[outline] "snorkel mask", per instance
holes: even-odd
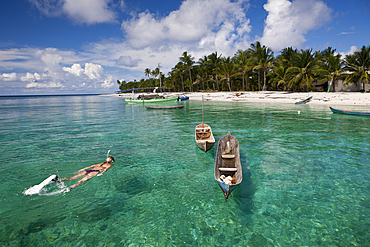
[[[107,155],[107,157],[106,162],[111,163],[113,163],[115,161],[113,157],[111,156],[109,156],[109,154],[111,150],[108,150]]]

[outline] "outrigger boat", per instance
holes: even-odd
[[[165,102],[176,101],[178,97],[171,97],[165,98],[167,97],[160,97],[162,98],[145,99],[127,99],[126,97],[125,101],[129,104],[138,103],[146,103],[144,104],[151,103],[160,103]]]
[[[195,140],[198,147],[205,152],[209,151],[213,146],[215,142],[215,139],[213,135],[212,130],[210,126],[204,123],[204,119],[203,100],[203,95],[202,97],[202,123],[196,126],[195,129]]]
[[[217,150],[215,166],[214,171],[214,175],[215,179],[222,190],[224,194],[226,200],[227,200],[232,191],[242,182],[242,168],[240,160],[239,148],[239,144],[237,139],[229,134],[231,133],[229,131],[228,134],[222,137],[219,141]]]
[[[343,110],[335,109],[331,107],[329,107],[332,112],[335,113],[350,115],[368,116],[370,116],[370,112],[365,112],[351,111],[347,111]]]
[[[125,100],[128,104],[141,103],[159,103],[166,102],[175,101],[179,98],[177,96],[169,97],[165,97],[167,96],[157,94],[156,91],[158,88],[159,87],[155,87],[152,94],[141,94],[136,97],[135,96],[135,89],[129,91],[132,91],[132,97],[130,98],[125,98]]]

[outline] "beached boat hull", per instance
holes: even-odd
[[[335,113],[343,114],[348,115],[353,115],[366,116],[370,116],[370,112],[363,112],[351,111],[347,111],[331,108],[333,107],[329,107],[332,112]]]
[[[236,138],[230,135],[230,131],[229,133],[221,138],[218,143],[215,166],[214,171],[214,175],[215,179],[222,190],[224,194],[225,199],[227,199],[231,193],[242,181],[242,168],[240,160],[239,148],[239,144]],[[232,178],[227,182],[228,177]]]
[[[295,103],[296,104],[305,104],[309,102],[310,102],[313,97],[314,96],[311,96],[307,98],[306,99]]]
[[[178,106],[144,106],[148,109],[176,109],[183,108],[186,106],[184,105],[180,105]]]
[[[179,97],[179,100],[182,101],[189,100],[189,97],[187,96],[182,96],[184,97]]]
[[[160,103],[165,102],[176,101],[177,99],[177,97],[168,97],[170,98],[153,99],[143,99],[139,100],[135,99],[125,99],[125,101],[129,104],[141,104],[146,103],[144,104],[153,103]]]
[[[215,139],[214,137],[210,126],[204,123],[200,123],[202,124],[197,125],[195,129],[195,140],[198,147],[199,148],[205,152],[209,151],[214,145],[215,141]]]

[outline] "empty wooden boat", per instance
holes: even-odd
[[[210,126],[204,123],[200,123],[202,124],[197,125],[195,129],[195,137],[196,143],[199,148],[205,152],[209,151],[213,146],[215,142],[215,138],[214,137]]]
[[[219,140],[217,150],[214,172],[214,176],[218,184],[222,190],[224,194],[226,200],[234,189],[242,182],[242,168],[240,160],[239,148],[239,144],[237,139],[229,134],[231,133],[229,131],[228,134],[224,136]]]
[[[203,95],[202,97],[202,123],[196,126],[195,129],[195,140],[198,147],[205,152],[206,152],[212,148],[215,142],[215,139],[213,135],[212,130],[210,126],[204,123],[204,119],[203,100]]]

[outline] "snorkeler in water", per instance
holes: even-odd
[[[82,177],[83,178],[76,183],[68,187],[72,189],[78,186],[82,183],[84,184],[86,181],[96,176],[101,176],[105,172],[111,167],[114,165],[110,164],[114,162],[114,158],[112,156],[108,156],[105,162],[103,163],[92,165],[79,170],[80,171],[75,172],[76,175],[72,177],[68,178],[63,178],[59,181],[67,181],[74,180],[78,179]]]

